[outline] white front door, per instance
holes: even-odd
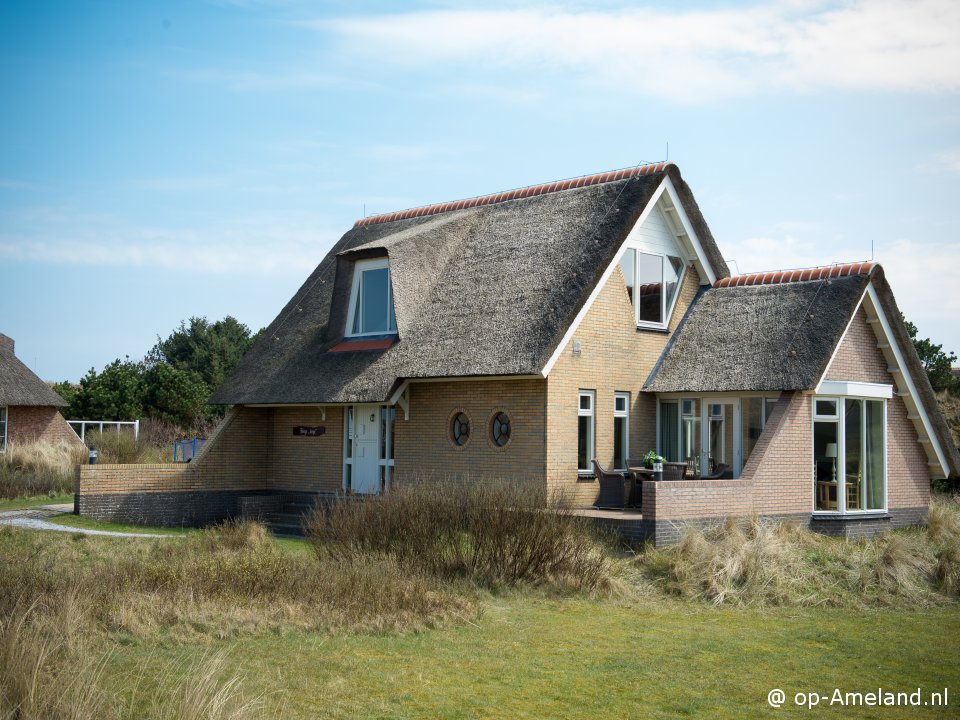
[[[351,488],[355,493],[375,494],[380,492],[379,445],[379,405],[355,405],[353,409],[354,430],[353,461]]]

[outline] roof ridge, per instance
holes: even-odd
[[[621,180],[661,172],[674,163],[666,161],[643,163],[632,167],[597,173],[532,185],[469,198],[421,206],[403,210],[375,215],[360,219],[354,223],[354,227],[377,224],[416,217],[428,216],[451,211],[495,204],[545,194]]]
[[[868,275],[877,264],[873,261],[860,261],[862,262],[842,263],[804,268],[750,273],[718,279],[712,286],[716,288],[777,284],[821,280],[857,275]]]

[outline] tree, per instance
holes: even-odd
[[[206,403],[210,393],[209,387],[196,372],[179,370],[164,362],[157,362],[143,373],[144,398],[144,406],[148,415],[175,424],[182,429],[193,428],[210,413]]]
[[[956,354],[952,352],[948,354],[942,350],[942,345],[933,343],[929,338],[923,339],[918,339],[918,329],[913,323],[903,318],[907,332],[929,377],[931,385],[935,391],[950,390],[955,394],[960,393],[960,382],[952,373],[952,366],[957,360]]]
[[[206,318],[191,317],[188,324],[185,320],[167,339],[158,339],[157,343],[147,356],[147,363],[165,362],[177,370],[196,373],[207,385],[210,393],[220,385],[251,346],[259,334],[252,336],[249,328],[232,317],[228,316],[211,324]]]
[[[80,386],[70,404],[69,413],[76,419],[90,419],[128,421],[139,419],[143,413],[143,398],[142,363],[131,361],[128,356],[123,362],[119,358],[106,366],[99,375],[92,367],[80,382]]]

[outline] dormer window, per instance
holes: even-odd
[[[348,321],[348,336],[379,335],[397,332],[390,276],[389,262],[387,258],[380,259],[357,261],[355,265]]]
[[[632,302],[638,327],[666,327],[673,308],[684,272],[684,261],[679,257],[642,251],[636,248],[628,248],[620,260],[621,270],[625,280],[628,294]]]

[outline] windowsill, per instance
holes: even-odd
[[[664,334],[669,333],[669,328],[665,325],[649,325],[637,324],[637,331],[647,331]]]
[[[834,520],[839,519],[847,520],[864,519],[880,519],[890,517],[888,510],[879,510],[849,511],[842,513],[838,511],[831,511],[815,510],[812,514],[813,519],[830,519]]]
[[[592,481],[595,479],[593,471],[578,471],[578,476],[577,481],[580,482]]]

